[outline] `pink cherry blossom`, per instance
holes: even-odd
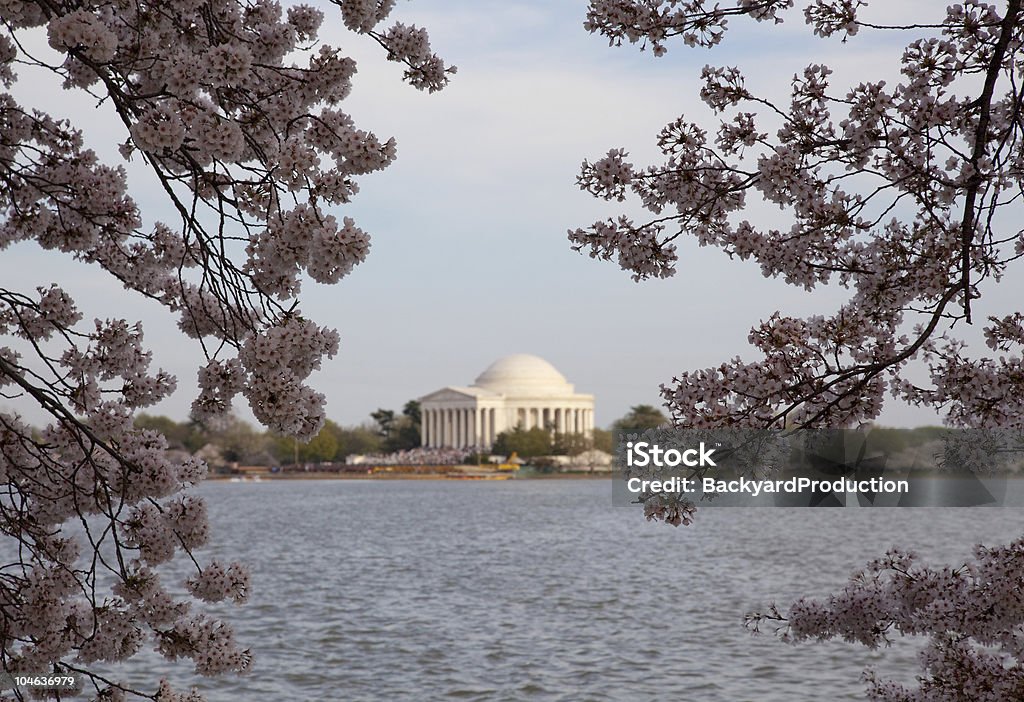
[[[297,298],[303,279],[331,285],[367,258],[371,237],[339,209],[358,193],[358,178],[387,167],[396,157],[396,142],[363,129],[341,109],[357,65],[339,49],[318,40],[324,12],[300,3],[285,8],[270,0],[116,4],[103,0],[69,7],[14,0],[0,3],[0,81],[7,89],[38,71],[54,72],[69,91],[87,89],[113,112],[122,158],[142,163],[160,183],[174,217],[149,223],[130,194],[123,165],[102,162],[72,123],[52,117],[0,91],[0,250],[29,240],[114,276],[126,289],[162,305],[206,352],[193,409],[196,419],[212,422],[226,415],[239,395],[267,427],[303,439],[315,435],[324,422],[324,397],[307,384],[310,374],[338,350],[339,334],[302,316]],[[5,401],[36,404],[51,420],[37,431],[12,412],[0,412],[0,472],[5,492],[0,528],[18,542],[21,564],[5,573],[3,626],[5,671],[20,674],[53,673],[74,666],[96,699],[123,700],[140,694],[155,700],[201,701],[199,692],[177,693],[166,679],[150,692],[134,690],[90,669],[93,662],[118,663],[149,647],[171,659],[188,658],[203,676],[248,669],[252,658],[227,625],[197,608],[200,602],[245,601],[250,591],[250,573],[241,564],[201,563],[194,555],[211,539],[205,503],[188,489],[204,478],[207,467],[197,459],[172,459],[162,434],[134,427],[133,415],[173,393],[179,381],[151,364],[141,324],[118,317],[116,300],[96,317],[79,308],[66,290],[45,280],[33,291],[0,288],[0,390]],[[404,63],[406,82],[429,92],[443,88],[455,70],[433,53],[425,30],[398,22],[381,29],[395,2],[336,2],[344,25],[382,46],[384,58]],[[193,598],[173,596],[154,568],[182,555],[196,567],[184,585]],[[29,33],[43,31],[52,53],[27,53]],[[90,526],[73,537],[70,524]]]
[[[754,359],[735,357],[716,366],[681,372],[661,389],[676,427],[702,429],[729,427],[841,428],[872,420],[893,397],[941,411],[950,426],[999,430],[1024,431],[1024,325],[1021,314],[989,314],[982,328],[990,356],[960,339],[962,326],[984,319],[989,294],[1024,253],[1020,194],[1024,184],[1022,101],[1018,83],[1024,68],[1024,14],[1019,0],[990,4],[975,0],[955,4],[908,27],[866,20],[863,0],[813,0],[803,12],[815,36],[849,39],[873,32],[906,32],[912,37],[900,58],[899,81],[869,80],[851,87],[833,86],[830,68],[813,63],[791,78],[788,101],[772,101],[749,90],[738,67],[704,67],[700,97],[721,117],[712,141],[709,128],[679,117],[657,135],[664,162],[646,168],[626,162],[622,147],[594,162],[584,161],[578,181],[580,188],[606,200],[636,199],[650,214],[646,222],[620,216],[568,231],[573,249],[616,262],[637,280],[674,274],[676,240],[688,235],[733,257],[757,261],[763,274],[811,291],[832,283],[848,290],[849,300],[831,315],[799,319],[778,312],[749,331]],[[925,638],[916,687],[868,677],[868,698],[886,702],[1001,702],[1022,697],[1024,539],[1005,546],[976,549],[974,561],[957,568],[921,567],[911,553],[894,550],[853,577],[845,589],[824,600],[797,600],[784,613],[774,606],[747,619],[753,628],[772,623],[785,641],[839,638],[877,648],[895,634]],[[676,36],[689,46],[711,47],[719,43],[733,17],[782,22],[792,1],[740,0],[732,6],[685,0],[591,0],[585,27],[616,45],[633,42],[662,56]],[[690,523],[694,506],[666,493],[643,495],[645,516],[675,525]],[[948,445],[946,458],[979,472],[991,469],[995,454],[982,438]],[[742,217],[750,198],[759,198],[787,214],[791,223],[773,229]],[[926,377],[908,371],[915,360],[927,367]]]

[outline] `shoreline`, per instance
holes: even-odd
[[[345,473],[308,471],[310,472],[274,473],[251,475],[225,474],[210,474],[203,480],[230,483],[252,483],[283,482],[300,480],[413,480],[458,481],[497,481],[606,479],[614,476],[612,472],[590,472],[542,473],[525,475],[501,473],[425,473],[400,472],[365,473],[349,472]]]

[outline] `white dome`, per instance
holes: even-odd
[[[574,388],[556,368],[538,356],[527,354],[516,354],[501,358],[490,365],[474,382],[474,386],[506,395],[521,396],[561,396],[573,394]]]

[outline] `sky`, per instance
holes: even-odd
[[[792,76],[809,63],[831,64],[836,88],[878,76],[897,77],[897,60],[907,37],[857,37],[848,42],[813,38],[797,10],[780,26],[739,22],[713,52],[674,44],[661,59],[632,46],[616,47],[582,29],[587,4],[579,0],[411,0],[399,3],[391,18],[428,28],[434,50],[459,69],[450,86],[436,94],[424,94],[400,82],[401,71],[372,41],[346,32],[334,7],[326,5],[322,40],[350,52],[359,65],[352,95],[341,105],[361,128],[398,140],[398,160],[386,170],[360,179],[360,195],[335,214],[350,216],[373,238],[369,259],[336,286],[304,285],[301,308],[306,316],[340,331],[341,349],[311,380],[328,398],[328,417],[342,424],[361,424],[378,407],[400,409],[405,402],[447,385],[467,385],[495,359],[513,353],[533,353],[550,361],[579,391],[596,395],[596,425],[605,427],[637,404],[661,405],[659,386],[680,372],[713,366],[737,356],[753,361],[759,356],[747,344],[749,329],[778,310],[791,315],[830,314],[847,296],[839,288],[807,292],[762,277],[756,264],[739,262],[685,238],[678,241],[680,260],[674,278],[636,283],[613,262],[594,261],[571,250],[565,233],[611,215],[642,213],[635,203],[606,203],[580,191],[574,183],[583,159],[600,159],[610,148],[626,148],[635,164],[657,163],[656,133],[679,114],[715,126],[698,95],[700,70],[705,64],[741,66],[751,89],[768,96],[784,96]],[[58,280],[73,293],[87,318],[120,316],[142,321],[155,364],[177,375],[179,391],[150,411],[183,420],[196,391],[196,370],[203,359],[195,343],[179,335],[173,318],[158,306],[127,293],[98,270],[40,250],[29,242],[0,255],[0,274],[6,284],[26,289]],[[89,98],[64,92],[50,77],[40,76],[15,88],[18,99],[75,119],[99,154],[116,163],[116,145],[125,139],[118,124]],[[128,166],[133,192],[150,223],[168,211],[140,162]],[[894,427],[938,423],[933,412],[890,403],[878,422]],[[1018,282],[987,297],[985,315],[1012,310],[1023,288]],[[937,10],[935,3],[913,1],[883,8],[891,22]],[[756,210],[745,215],[760,224],[780,217],[779,211]],[[29,408],[0,400],[0,408],[16,409],[32,422],[42,419]]]

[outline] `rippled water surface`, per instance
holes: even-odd
[[[708,702],[864,699],[860,673],[868,666],[910,682],[916,647],[905,644],[877,652],[842,643],[786,645],[765,634],[755,639],[742,627],[742,614],[775,599],[784,604],[802,594],[819,595],[841,588],[851,570],[895,544],[911,547],[933,560],[963,560],[973,543],[1011,540],[1021,529],[1021,511],[1016,509],[841,509],[723,508],[703,510],[694,526],[679,529],[644,522],[637,507],[612,506],[610,480],[553,480],[494,482],[396,481],[303,481],[250,484],[209,483],[200,490],[208,499],[216,546],[204,553],[247,560],[253,571],[253,595],[248,605],[224,610],[256,657],[252,673],[236,678],[195,680],[211,700],[698,700]],[[165,673],[179,688],[191,681],[185,664],[169,666],[152,658],[142,662],[156,669],[131,674],[140,682]]]

